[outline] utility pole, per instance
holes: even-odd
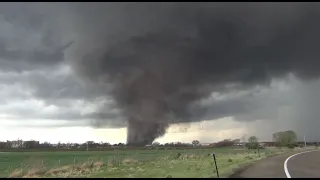
[[[304,142],[306,148],[306,139],[304,134]]]

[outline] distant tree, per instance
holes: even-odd
[[[93,141],[87,141],[86,144],[87,144],[89,148],[94,148],[98,146],[98,143],[97,143]]]
[[[8,148],[8,149],[12,148],[13,144],[12,141],[7,141],[6,144],[6,148]]]
[[[250,136],[248,139],[248,148],[250,149],[254,149],[258,148],[259,144],[258,139],[256,136]]]
[[[258,142],[258,138],[255,136],[250,136],[248,139],[249,144],[250,143],[254,143]]]
[[[15,146],[18,148],[23,148],[23,144],[24,144],[23,140],[18,138],[19,139],[15,141]]]
[[[46,141],[42,144],[45,144],[49,146],[50,146],[52,145],[48,142]]]
[[[197,146],[201,143],[197,140],[193,140],[192,143],[193,146]]]
[[[117,147],[118,146],[120,147],[124,147],[127,146],[123,143],[118,143]]]
[[[111,146],[111,144],[106,142],[107,143],[103,143],[102,146],[103,147],[107,147]]]
[[[277,132],[273,134],[273,140],[276,144],[278,146],[284,146],[291,147],[295,147],[297,143],[297,136],[295,132],[291,130],[289,130],[290,131]]]

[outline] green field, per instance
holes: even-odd
[[[279,149],[268,149],[260,150],[261,157],[259,158],[256,150],[251,150],[231,148],[213,148],[211,149],[194,149],[148,150],[131,150],[97,151],[81,151],[47,152],[4,152],[0,153],[0,177],[216,177],[214,167],[213,158],[209,153],[216,152],[219,172],[222,177],[226,177],[232,173],[233,169],[243,165],[279,152]]]

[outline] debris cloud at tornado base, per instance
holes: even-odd
[[[127,143],[131,145],[145,145],[153,142],[155,138],[163,136],[168,126],[172,123],[201,121],[207,108],[193,105],[198,101],[208,97],[214,92],[225,92],[230,86],[234,90],[239,90],[257,85],[268,86],[272,78],[281,78],[291,73],[303,80],[308,80],[318,78],[319,56],[320,8],[318,3],[144,3],[80,3],[69,5],[69,10],[78,18],[74,26],[77,30],[79,37],[75,39],[73,46],[73,60],[71,64],[78,75],[97,88],[112,96],[118,108],[122,110],[122,114],[127,120],[128,131]]]

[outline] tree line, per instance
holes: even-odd
[[[24,149],[39,149],[44,148],[48,149],[55,148],[64,149],[91,148],[89,149],[96,148],[120,148],[129,147],[122,143],[112,144],[105,142],[99,142],[99,143],[92,141],[88,141],[84,143],[61,143],[53,144],[46,142],[41,143],[38,141],[24,141],[20,139],[14,141],[0,142],[0,149],[11,149],[15,148]],[[190,143],[174,142],[162,144],[158,142],[154,142],[153,144],[146,146],[149,147],[191,147],[189,148],[196,147],[206,146],[213,147],[223,147],[238,146],[245,147],[251,149],[255,149],[264,146],[258,139],[256,136],[250,136],[247,140],[247,142],[243,142],[239,139],[226,139],[213,143],[207,144],[205,145],[201,144],[199,140],[194,140]],[[297,134],[291,130],[286,131],[278,132],[272,134],[272,142],[269,142],[268,146],[286,147],[293,148],[299,146],[297,142]]]

